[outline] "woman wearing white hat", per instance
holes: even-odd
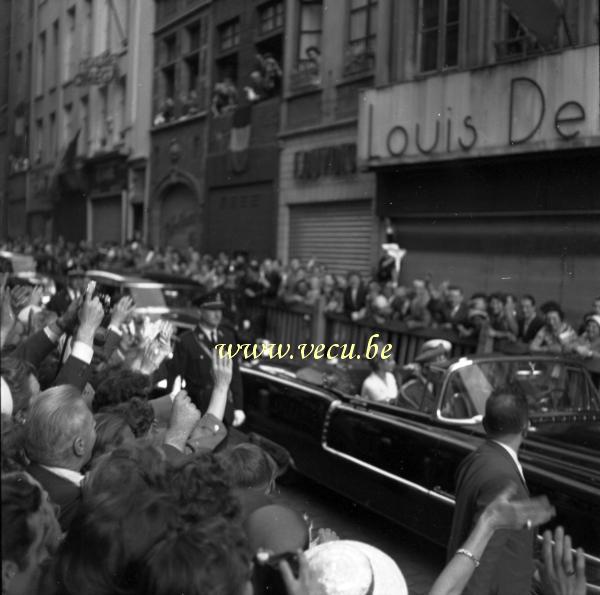
[[[586,324],[584,333],[581,334],[575,342],[573,346],[573,350],[582,357],[588,359],[600,359],[600,315],[594,314],[589,314],[585,320]]]

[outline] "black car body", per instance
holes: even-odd
[[[165,285],[159,282],[151,281],[142,277],[99,270],[88,270],[85,275],[86,281],[96,281],[96,293],[110,297],[111,304],[115,304],[122,296],[129,295],[134,301],[134,316],[147,316],[152,320],[160,319],[167,320],[173,324],[178,331],[194,328],[199,320],[194,308],[176,307],[169,306],[165,294]]]
[[[163,293],[167,306],[173,308],[193,308],[193,301],[205,292],[205,287],[200,283],[188,277],[157,271],[147,270],[142,273],[144,278],[161,284]]]
[[[600,398],[585,369],[576,361],[541,356],[479,356],[455,361],[432,378],[429,394],[422,393],[422,399],[399,399],[396,405],[373,402],[333,389],[329,389],[301,380],[302,375],[288,366],[256,362],[242,367],[248,429],[288,449],[299,472],[443,546],[448,541],[454,505],[455,471],[464,457],[479,446],[484,438],[481,421],[486,399],[494,387],[510,379],[521,384],[530,402],[531,428],[519,455],[531,494],[546,494],[558,511],[552,525],[562,524],[573,537],[573,543],[584,548],[588,556],[588,580],[600,585]]]

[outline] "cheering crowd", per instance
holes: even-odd
[[[198,303],[201,319],[198,330],[181,336],[173,350],[173,327],[163,322],[128,324],[134,307],[130,297],[122,297],[112,308],[101,301],[91,284],[56,313],[41,305],[39,290],[8,289],[4,274],[1,293],[2,461],[2,587],[5,594],[137,594],[142,595],[259,594],[407,593],[401,570],[382,552],[366,544],[340,539],[330,529],[314,532],[302,512],[277,504],[273,487],[289,462],[286,454],[243,434],[243,399],[236,397],[239,369],[237,362],[218,358],[210,346],[223,338],[219,326],[224,305],[213,291],[235,274],[243,289],[291,303],[303,278],[324,279],[328,274],[314,262],[304,267],[295,262],[284,269],[275,262],[252,263],[241,256],[230,260],[224,253],[212,260],[191,250],[185,257],[173,250],[152,251],[134,243],[120,248],[33,244],[6,247],[35,255],[40,270],[60,275],[78,267],[152,267],[197,278],[207,291]],[[476,510],[460,511],[466,517],[446,567],[430,591],[435,595],[462,592],[472,578],[499,531],[521,533],[549,520],[555,511],[545,497],[530,499],[526,491],[517,492],[508,473],[504,485]],[[585,593],[584,553],[572,554],[568,536],[560,529],[545,533],[541,574],[544,594]],[[518,449],[526,415],[516,400],[503,393],[490,397],[484,424],[490,438]],[[341,306],[355,320],[367,306],[357,299],[360,286],[350,277]],[[528,573],[534,551],[523,549]],[[170,374],[175,361],[180,377]]]
[[[552,299],[539,304],[532,294],[517,296],[509,293],[495,292],[488,295],[477,291],[467,298],[461,287],[444,280],[436,286],[428,275],[407,284],[400,284],[393,257],[384,253],[370,278],[364,278],[358,271],[336,276],[315,260],[303,263],[294,258],[285,266],[275,259],[253,260],[241,253],[231,256],[223,252],[215,256],[200,253],[192,247],[183,252],[168,246],[164,249],[152,248],[136,240],[123,245],[91,246],[83,242],[77,245],[60,241],[54,244],[24,240],[6,244],[1,248],[34,255],[40,271],[63,277],[70,269],[104,268],[137,271],[161,271],[194,279],[207,291],[222,287],[234,295],[238,313],[265,300],[282,305],[313,306],[321,300],[325,312],[343,314],[355,321],[375,326],[392,325],[397,328],[416,329],[438,328],[453,331],[458,338],[479,338],[482,333],[489,338],[493,349],[513,353],[567,353],[588,360],[600,360],[600,296],[590,299],[590,309],[577,320],[567,320],[560,304]]]

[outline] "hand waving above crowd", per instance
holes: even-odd
[[[123,323],[127,322],[134,310],[134,304],[133,299],[129,296],[123,296],[113,308],[111,312],[111,317],[110,324],[118,328]]]
[[[93,297],[94,287],[91,283],[87,289],[85,295],[78,313],[79,321],[79,327],[77,332],[76,339],[85,342],[92,346],[95,333],[100,326],[104,317],[104,309],[98,297]]]

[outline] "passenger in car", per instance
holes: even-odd
[[[375,402],[394,403],[398,394],[398,385],[395,377],[392,372],[395,367],[395,360],[391,356],[385,360],[379,356],[369,361],[372,371],[370,375],[364,380],[361,390],[361,397]]]
[[[405,375],[398,396],[398,403],[405,406],[424,411],[431,411],[435,400],[435,387],[437,383],[437,377],[443,368],[447,365],[452,346],[449,341],[441,339],[431,339],[423,344],[414,362],[404,367],[403,371]]]

